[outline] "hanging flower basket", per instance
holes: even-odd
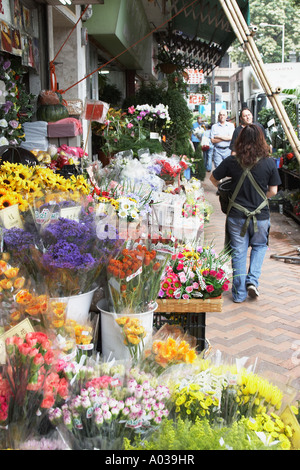
[[[166,74],[170,74],[174,72],[177,68],[177,65],[172,63],[163,63],[159,64],[159,67],[162,72]]]

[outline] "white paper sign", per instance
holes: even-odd
[[[0,213],[0,218],[2,223],[6,229],[17,228],[23,228],[23,223],[20,215],[19,208],[18,204],[16,204],[1,210]]]

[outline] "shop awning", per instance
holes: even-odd
[[[159,59],[166,62],[168,59],[172,62],[183,67],[200,69],[208,73],[214,68],[220,64],[222,58],[236,37],[230,25],[219,0],[199,0],[195,1],[187,0],[172,0],[171,19],[166,30],[158,31],[155,35],[159,48],[158,55]],[[238,0],[237,3],[248,25],[250,21],[249,7],[248,0]]]
[[[150,59],[153,55],[151,48],[149,33],[153,30],[153,35],[158,45],[158,61],[167,53],[170,57],[165,58],[185,67],[201,69],[209,73],[212,69],[218,65],[231,44],[235,39],[235,35],[227,19],[219,0],[154,0],[150,3],[157,10],[160,6],[162,13],[160,19],[153,24],[149,8],[144,7],[148,5],[147,0],[110,0],[101,5],[93,5],[93,15],[85,24],[88,30],[88,34],[113,57],[118,55],[118,60],[129,68],[144,69],[144,60],[147,55]],[[249,9],[248,0],[238,0],[238,5],[244,17],[249,25]]]

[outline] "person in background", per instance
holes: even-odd
[[[214,147],[211,141],[211,126],[212,125],[208,124],[202,138],[202,143],[201,141],[203,155],[206,171],[209,172],[212,170],[212,161],[213,151]]]
[[[201,116],[197,116],[197,121],[193,123],[192,130],[192,134],[191,138],[195,151],[201,141],[202,137],[204,133],[204,129],[202,120]]]
[[[230,147],[232,154],[236,153],[235,152],[234,145],[235,147],[235,142],[241,131],[247,124],[253,124],[253,115],[250,109],[246,107],[243,107],[240,113],[240,124],[235,129],[231,140]],[[260,127],[264,135],[264,136],[266,140],[266,135],[264,127],[259,123],[254,123]]]
[[[262,266],[268,243],[270,223],[270,213],[267,199],[277,194],[278,186],[281,182],[275,161],[269,157],[269,148],[260,127],[251,123],[242,129],[235,143],[236,155],[232,155],[226,159],[215,169],[209,179],[216,187],[224,177],[232,177],[232,193],[236,187],[245,168],[249,170],[254,179],[255,185],[251,183],[250,176],[246,176],[239,190],[235,199],[232,203],[226,218],[226,233],[232,252],[232,267],[233,271],[232,288],[233,302],[244,302],[248,296],[255,299],[260,295],[258,289]],[[249,266],[247,272],[247,259],[249,246],[251,248]]]
[[[219,166],[221,162],[231,154],[230,144],[234,131],[234,127],[233,123],[227,121],[227,111],[223,109],[219,112],[218,119],[218,123],[212,125],[211,132],[211,141],[214,145],[213,154],[213,160],[215,168]]]

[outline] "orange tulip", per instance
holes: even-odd
[[[0,274],[4,274],[2,273],[7,269],[7,265],[6,261],[2,260],[0,260]]]
[[[6,279],[2,279],[0,282],[0,287],[6,290],[10,290],[13,286],[13,284],[10,280]]]
[[[13,283],[15,289],[20,289],[24,286],[25,282],[25,278],[24,277],[20,277],[18,278],[14,281],[14,285]]]
[[[24,305],[28,304],[32,301],[33,297],[31,293],[26,289],[23,289],[17,293],[15,299],[17,303],[24,304]]]
[[[11,267],[12,268],[9,268],[4,272],[5,276],[9,279],[11,279],[17,276],[19,271],[19,268],[15,268]]]

